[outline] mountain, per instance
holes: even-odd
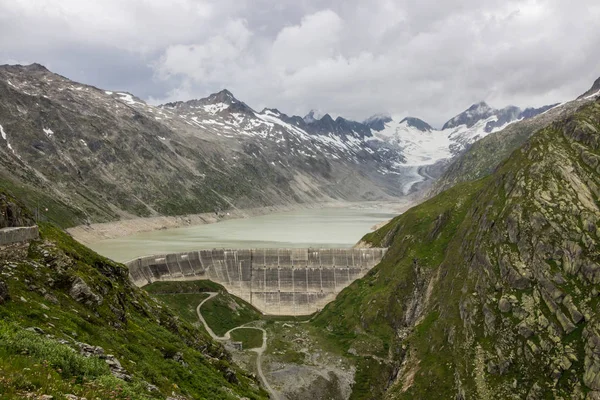
[[[429,124],[422,120],[418,118],[410,117],[406,117],[399,123],[405,123],[409,126],[424,132],[429,131],[433,131],[434,129]]]
[[[363,239],[363,244],[389,248],[383,261],[360,280],[353,283],[315,318],[314,323],[334,343],[356,357],[358,362],[353,397],[374,399],[444,398],[465,399],[600,399],[600,232],[598,228],[600,221],[600,100],[580,104],[576,112],[537,131],[487,178],[458,185],[413,208]]]
[[[442,130],[454,128],[462,125],[466,125],[469,129],[477,122],[491,117],[495,115],[495,110],[493,109],[484,102],[479,102],[481,103],[474,104],[463,112],[454,117],[444,124]]]
[[[39,240],[3,247],[0,253],[0,395],[3,399],[82,399],[154,399],[241,398],[266,399],[268,395],[259,385],[257,378],[237,367],[223,345],[212,340],[208,334],[176,314],[164,304],[132,284],[125,266],[99,256],[75,241],[65,233],[48,224],[41,224]],[[0,209],[9,210],[20,219],[11,226],[34,223],[32,213],[24,209],[18,200],[0,192]]]
[[[0,66],[0,186],[18,192],[31,209],[43,205],[45,216],[66,226],[141,216],[190,214],[230,209],[342,200],[389,199],[402,193],[404,176],[400,168],[404,160],[402,152],[386,143],[369,141],[370,130],[361,124],[339,118],[335,121],[327,116],[308,127],[299,117],[290,117],[269,108],[258,113],[225,90],[203,99],[171,103],[155,108],[129,93],[103,90],[71,81],[36,64],[29,66]]]
[[[323,118],[325,114],[321,111],[317,110],[311,110],[307,115],[303,117],[303,120],[308,124],[310,124],[315,122]]]
[[[578,100],[588,99],[600,96],[600,78],[598,78],[589,90],[580,96],[579,95]]]
[[[363,123],[309,112],[310,118],[287,115],[272,107],[257,112],[226,89],[202,99],[168,103],[155,108],[129,93],[104,90],[77,83],[49,71],[39,64],[28,66],[0,66],[0,186],[22,197],[32,209],[41,207],[43,216],[66,226],[136,217],[212,213],[224,210],[272,206],[276,207],[338,200],[349,201],[389,199],[418,190],[440,176],[453,158],[461,154],[476,141],[487,135],[492,122],[495,131],[514,123],[515,109],[495,110],[481,104],[478,113],[471,112],[468,123],[437,131],[424,121],[409,117],[397,122],[385,115],[374,116]],[[491,113],[489,118],[476,120],[475,114],[482,118]],[[456,123],[465,119],[457,116]]]
[[[380,131],[384,129],[386,123],[392,122],[392,117],[387,114],[376,114],[363,121],[363,124],[367,126],[371,129],[376,131]]]
[[[431,193],[438,193],[453,186],[458,183],[478,179],[489,174],[515,150],[523,144],[535,131],[548,125],[558,119],[565,118],[572,114],[580,107],[600,95],[600,79],[598,79],[590,90],[573,101],[548,106],[537,109],[528,108],[522,111],[520,120],[507,126],[502,130],[494,132],[477,141],[465,152],[457,157],[434,185]]]
[[[558,105],[556,104],[540,107],[542,108],[529,108],[522,110],[518,107],[512,106],[508,106],[502,109],[496,109],[492,108],[484,102],[481,102],[473,105],[463,112],[454,117],[444,124],[442,129],[446,130],[459,127],[464,124],[467,128],[471,128],[477,123],[484,120],[486,121],[484,131],[490,133],[497,129],[499,129],[514,121],[531,118],[548,110]]]

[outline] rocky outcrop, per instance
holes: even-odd
[[[103,300],[102,296],[94,293],[84,280],[80,277],[76,277],[72,284],[71,288],[69,292],[70,296],[77,301],[84,304],[88,306],[92,306],[93,305],[98,306],[102,304]]]
[[[80,348],[80,353],[86,357],[97,357],[105,361],[107,365],[108,365],[113,376],[126,381],[130,381],[133,379],[122,366],[118,359],[114,355],[106,354],[103,348],[98,346],[93,346],[85,343],[77,342],[76,345]]]
[[[574,114],[537,132],[488,178],[452,188],[404,214],[363,240],[377,247],[384,239],[391,243],[386,258],[358,285],[351,288],[316,319],[332,333],[356,332],[355,338],[346,339],[353,348],[368,338],[390,344],[387,379],[368,377],[371,386],[383,390],[388,398],[421,398],[440,397],[470,399],[593,399],[600,390],[600,278],[598,274],[600,269],[600,164],[595,161],[600,149],[600,102],[587,102]],[[424,296],[415,296],[424,276],[432,276]],[[347,316],[352,308],[360,317]],[[422,272],[414,270],[415,261]]]
[[[34,222],[24,209],[14,200],[4,193],[0,193],[0,229],[10,227],[15,227],[30,226],[34,224]]]
[[[10,300],[10,295],[8,291],[8,287],[6,283],[2,281],[0,281],[0,305],[1,305],[7,301]]]

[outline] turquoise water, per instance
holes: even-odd
[[[145,255],[171,253],[201,249],[224,248],[301,248],[305,247],[328,248],[346,248],[354,245],[377,224],[388,220],[399,214],[393,210],[392,205],[385,206],[377,205],[359,204],[348,207],[301,210],[240,219],[227,220],[219,223],[141,233],[126,237],[99,241],[89,246],[100,254],[121,262]]]

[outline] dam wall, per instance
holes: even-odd
[[[16,227],[4,228],[0,229],[0,246],[7,246],[12,244],[24,242],[34,240],[39,237],[38,226],[32,226],[30,227]]]
[[[362,277],[372,268],[380,262],[387,250],[379,248],[361,249],[214,249],[139,258],[125,263],[129,268],[131,280],[139,287],[158,281],[195,280],[207,279],[223,285],[228,292],[245,300],[265,314],[280,315],[308,315],[321,309],[328,303],[335,299],[336,295],[355,280]]]

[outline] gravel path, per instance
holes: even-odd
[[[210,295],[200,303],[196,309],[199,319],[209,334],[214,340],[223,341],[230,341],[230,333],[235,330],[243,328],[260,330],[263,334],[263,339],[262,346],[258,348],[248,349],[257,353],[256,366],[258,375],[267,391],[268,391],[272,400],[279,400],[279,397],[269,384],[264,375],[262,369],[262,357],[267,345],[267,332],[262,328],[251,326],[252,322],[233,328],[228,331],[222,336],[217,336],[207,323],[201,313],[200,309],[204,303],[218,295],[220,293],[214,292],[206,292]]]

